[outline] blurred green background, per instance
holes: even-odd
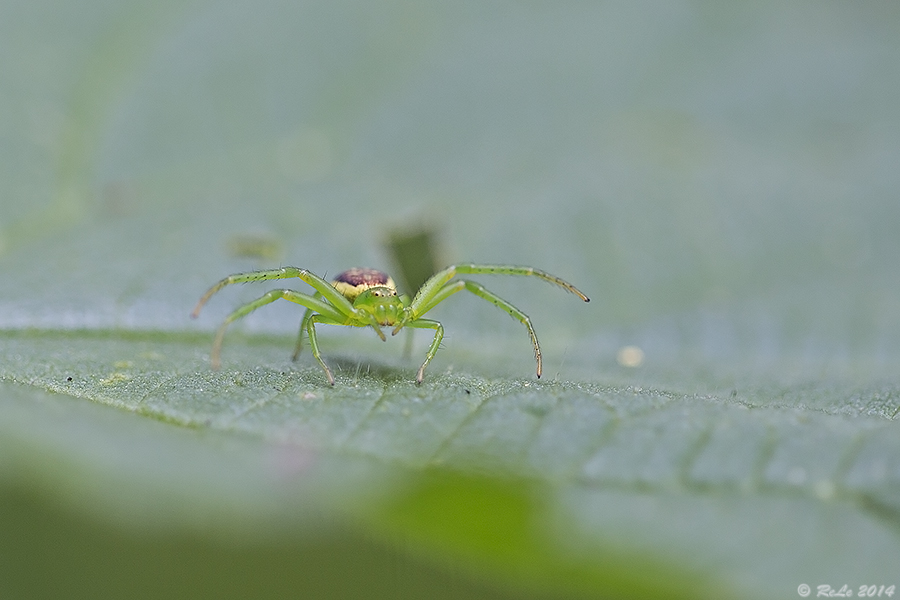
[[[900,7],[894,2],[629,2],[134,2],[41,0],[0,5],[0,518],[0,595],[47,597],[146,595],[365,597],[479,596],[796,597],[797,585],[894,585],[900,546],[900,271],[900,109]],[[247,286],[217,295],[196,323],[187,314],[206,287],[231,272],[288,264],[330,276],[354,265],[393,269],[386,243],[393,230],[433,228],[440,261],[529,264],[569,279],[593,298],[589,306],[534,280],[484,278],[484,283],[531,315],[544,350],[544,380],[534,382],[532,354],[522,327],[477,298],[455,297],[435,311],[448,333],[421,389],[410,384],[426,341],[421,333],[410,361],[368,332],[322,328],[323,351],[339,377],[332,391],[312,358],[288,360],[301,309],[279,302],[246,318],[226,340],[221,373],[207,369],[211,332],[231,308],[267,289]]]

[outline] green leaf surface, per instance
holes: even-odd
[[[423,597],[797,598],[798,586],[900,586],[900,300],[899,171],[900,13],[891,2],[849,7],[839,3],[688,4],[321,2],[41,2],[0,6],[0,467],[0,597]],[[332,388],[311,356],[289,360],[302,309],[287,302],[266,306],[230,328],[218,372],[208,368],[213,330],[234,307],[278,285],[233,286],[214,297],[196,322],[187,316],[202,291],[228,273],[291,264],[328,276],[355,265],[392,269],[386,246],[393,231],[413,223],[436,229],[440,261],[527,264],[561,275],[592,296],[590,305],[527,278],[481,276],[478,280],[529,314],[542,344],[545,376],[538,380],[523,326],[476,297],[457,295],[433,311],[448,333],[421,386],[413,382],[428,336],[418,331],[408,359],[398,338],[383,344],[369,331],[322,326],[319,343],[338,380]]]

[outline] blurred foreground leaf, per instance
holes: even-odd
[[[367,560],[378,547],[459,573],[524,593],[594,594],[608,592],[620,597],[741,595],[786,585],[800,572],[804,581],[871,580],[888,577],[900,548],[895,532],[900,520],[900,448],[895,421],[900,395],[894,385],[867,391],[851,406],[844,391],[782,389],[777,405],[746,396],[699,395],[656,389],[500,379],[435,373],[420,387],[410,381],[411,368],[384,366],[340,373],[335,388],[326,385],[316,364],[297,366],[271,356],[290,347],[290,339],[236,339],[229,347],[230,367],[216,373],[204,367],[207,338],[166,334],[32,331],[2,335],[3,466],[5,489],[26,489],[43,505],[53,499],[103,522],[189,546],[194,536],[239,540],[237,548],[289,544],[297,554],[337,544],[329,569],[355,571],[342,560],[348,543]],[[400,585],[391,573],[379,573],[377,585]],[[110,413],[94,403],[118,406],[137,414]],[[17,491],[13,509],[26,510]]]

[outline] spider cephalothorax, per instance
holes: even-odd
[[[399,320],[404,306],[402,298],[398,296],[395,283],[389,275],[375,269],[363,268],[353,268],[338,275],[332,282],[332,286],[346,298],[353,303],[354,308],[372,314],[379,325],[389,326],[395,324]],[[307,318],[312,314],[308,308],[301,329],[301,336]],[[299,345],[295,352],[294,359],[298,356],[301,348]]]
[[[451,295],[464,289],[494,304],[524,324],[532,341],[537,367],[537,377],[541,377],[542,365],[540,347],[529,317],[511,304],[472,280],[454,279],[457,274],[502,274],[535,276],[566,289],[587,302],[588,298],[571,284],[551,274],[529,267],[466,264],[450,266],[431,277],[418,291],[413,299],[398,295],[394,282],[387,274],[373,269],[355,268],[339,274],[331,284],[308,270],[293,267],[236,274],[225,278],[209,289],[199,301],[192,313],[194,318],[211,296],[228,284],[295,278],[301,279],[316,290],[313,296],[287,289],[269,291],[261,297],[238,308],[227,317],[218,330],[211,355],[211,364],[217,369],[223,337],[228,324],[263,306],[281,298],[303,305],[307,308],[303,318],[294,355],[295,360],[302,349],[302,333],[307,332],[312,353],[322,367],[331,385],[335,383],[333,374],[322,358],[318,346],[315,327],[317,323],[373,328],[382,340],[387,340],[380,326],[393,326],[392,335],[396,335],[404,327],[433,329],[435,333],[424,362],[417,372],[416,381],[422,383],[425,369],[436,353],[443,337],[443,327],[439,322],[421,317]]]

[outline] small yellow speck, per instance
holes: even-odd
[[[132,367],[133,363],[130,361],[118,361],[113,364],[113,365],[115,369],[128,369]]]
[[[101,385],[110,385],[119,383],[123,383],[131,380],[131,376],[125,373],[115,372],[110,375],[106,378],[100,380]]]
[[[633,368],[641,366],[644,360],[644,353],[638,346],[625,346],[618,351],[616,359],[620,365]]]

